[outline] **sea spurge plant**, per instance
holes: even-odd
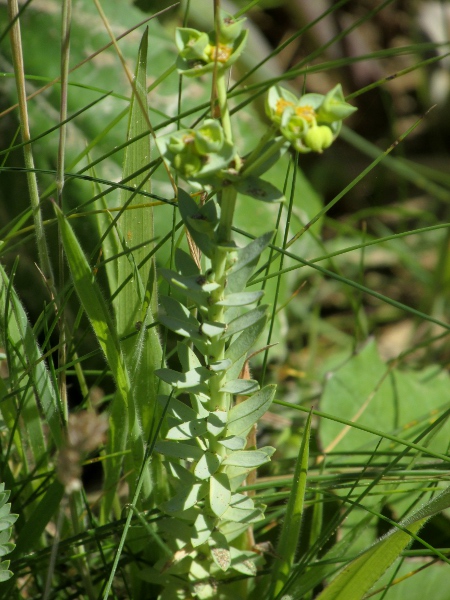
[[[291,143],[295,150],[302,153],[307,153],[313,151],[321,153],[325,149],[329,147],[339,134],[343,119],[351,115],[357,109],[345,101],[341,85],[339,84],[325,95],[314,93],[309,93],[298,98],[291,92],[279,86],[272,87],[269,91],[266,102],[266,112],[268,117],[279,129],[284,138]]]
[[[250,472],[269,462],[275,450],[269,446],[256,448],[250,433],[271,405],[276,392],[275,385],[259,386],[258,381],[242,377],[248,356],[264,329],[268,318],[268,306],[260,303],[263,291],[246,291],[247,282],[254,272],[260,257],[273,239],[271,230],[240,248],[232,237],[234,208],[239,193],[267,202],[281,201],[284,197],[274,186],[259,178],[291,144],[296,149],[320,152],[331,144],[338,133],[342,118],[354,110],[344,100],[339,86],[327,95],[308,94],[300,98],[279,87],[271,88],[266,109],[274,125],[256,148],[245,157],[240,156],[234,144],[226,94],[226,70],[242,51],[246,36],[242,22],[223,15],[220,24],[210,35],[186,27],[176,31],[179,71],[190,76],[211,71],[216,63],[214,96],[218,102],[221,120],[208,118],[195,129],[180,130],[160,137],[158,146],[164,159],[194,189],[202,189],[202,204],[180,187],[178,191],[178,207],[191,244],[196,244],[202,255],[202,261],[194,252],[195,259],[182,249],[177,249],[173,269],[160,269],[160,274],[171,286],[172,296],[161,297],[160,323],[179,336],[175,368],[163,367],[156,374],[173,389],[170,395],[161,395],[158,400],[166,412],[165,435],[156,443],[155,451],[163,456],[173,493],[160,507],[165,516],[159,522],[159,532],[172,555],[155,565],[152,578],[164,588],[160,600],[191,598],[209,599],[248,598],[248,579],[232,585],[227,581],[239,574],[252,577],[264,560],[251,544],[247,529],[264,518],[264,504],[239,490]]]

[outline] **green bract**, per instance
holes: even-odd
[[[330,146],[340,131],[342,120],[354,112],[356,108],[345,102],[341,85],[339,84],[326,95],[314,93],[305,94],[299,98],[289,91],[278,86],[272,87],[269,91],[266,102],[266,113],[271,121],[278,126],[285,139],[289,141],[298,152],[305,153],[312,151],[319,152]]]
[[[203,184],[219,185],[223,176],[234,156],[235,152],[234,146],[225,140],[222,127],[218,121],[209,118],[197,130],[191,129],[182,130],[161,137],[158,141],[161,154],[179,173],[182,177],[191,181],[201,180]]]
[[[179,73],[193,77],[211,72],[216,68],[221,71],[228,69],[238,58],[241,54],[246,42],[248,31],[243,29],[244,18],[236,20],[226,13],[221,13],[218,39],[215,30],[207,34],[190,28],[176,28],[176,42],[179,52],[176,63]]]

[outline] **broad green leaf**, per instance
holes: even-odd
[[[229,369],[232,364],[230,359],[224,359],[219,361],[211,362],[208,366],[208,368],[215,373],[217,373],[225,371]]]
[[[130,106],[126,141],[134,140],[126,146],[123,165],[122,177],[134,191],[121,189],[120,194],[121,205],[126,207],[119,217],[117,226],[123,251],[116,258],[118,294],[114,297],[114,305],[117,328],[125,363],[133,383],[129,393],[130,431],[132,439],[142,438],[140,443],[135,443],[133,452],[135,468],[140,469],[145,459],[144,431],[150,431],[159,416],[160,408],[156,400],[157,392],[165,392],[165,386],[155,376],[155,369],[162,366],[162,350],[156,327],[152,327],[157,308],[156,280],[154,258],[148,258],[154,247],[154,223],[152,207],[135,207],[143,203],[141,193],[151,193],[151,184],[148,178],[148,167],[151,157],[151,136],[149,130],[147,96],[147,73],[148,29],[146,29],[140,43]],[[154,471],[153,478],[147,468],[143,473],[143,494],[144,501],[150,498],[153,488],[152,480],[157,481],[158,461],[152,461],[150,468]],[[156,497],[164,495],[164,484],[154,492]],[[139,336],[129,336],[138,328]]]
[[[235,436],[232,436],[219,440],[219,443],[229,450],[243,450],[245,447],[247,442],[246,438],[242,437]]]
[[[166,512],[175,512],[189,509],[207,494],[208,488],[206,484],[202,483],[195,483],[190,486],[185,486],[172,498],[163,504],[161,508]]]
[[[259,322],[266,314],[268,308],[267,305],[261,305],[237,317],[230,322],[222,337],[226,339],[240,332],[245,329],[252,327],[255,323]]]
[[[159,440],[155,445],[155,451],[170,458],[176,458],[188,460],[194,460],[198,461],[203,455],[203,451],[197,446],[192,445],[179,442]]]
[[[229,506],[231,498],[231,493],[229,479],[225,473],[215,473],[210,479],[210,488],[209,497],[211,509],[216,516],[221,517],[225,512]]]
[[[234,395],[248,395],[253,393],[259,390],[259,384],[256,380],[250,379],[246,380],[242,379],[237,379],[235,380],[227,381],[227,383],[222,387],[220,391],[230,393]]]
[[[231,454],[224,459],[223,464],[226,465],[236,466],[246,468],[256,468],[270,461],[270,458],[276,450],[272,447],[264,447],[257,450],[240,450],[232,452]]]
[[[199,479],[207,479],[217,471],[221,464],[221,460],[219,456],[211,452],[207,451],[201,458],[196,465],[194,469],[194,475]]]
[[[222,334],[226,333],[226,326],[224,323],[212,322],[204,321],[201,325],[201,333],[211,339],[216,338]]]
[[[200,513],[193,524],[191,538],[191,542],[194,548],[202,544],[208,540],[215,526],[215,519],[204,514]]]
[[[160,268],[158,271],[168,283],[175,286],[187,296],[200,305],[205,306],[212,291],[218,287],[218,283],[208,283],[203,275],[194,275],[186,276],[180,275],[172,270]]]
[[[171,428],[167,433],[166,438],[170,440],[185,440],[194,438],[199,436],[203,436],[207,430],[206,421],[203,419],[194,419],[196,420],[181,423]]]
[[[219,436],[223,431],[226,427],[228,415],[226,411],[215,411],[209,413],[207,420],[207,429],[209,433],[215,437]]]
[[[411,534],[416,534],[431,516],[450,507],[450,486],[448,488],[411,516],[400,523],[400,528],[391,530],[388,534],[360,556],[354,560],[342,571],[318,597],[318,600],[361,600],[371,588],[380,578],[412,540]]]
[[[256,507],[255,506],[251,498],[242,494],[233,494],[232,499],[232,503],[228,508],[223,515],[223,519],[229,521],[251,523],[257,522],[263,518],[263,513],[261,509]]]
[[[218,305],[230,307],[231,306],[243,306],[251,304],[255,302],[259,301],[264,294],[263,290],[258,291],[240,292],[227,294],[224,299],[215,303]]]
[[[60,210],[55,206],[62,240],[72,276],[73,284],[91,324],[99,344],[105,356],[116,382],[117,390],[111,411],[107,450],[114,457],[105,461],[105,474],[110,492],[106,494],[104,502],[104,513],[109,510],[117,483],[122,462],[121,455],[125,450],[127,432],[126,425],[126,417],[129,421],[132,454],[136,462],[135,467],[137,472],[140,467],[144,451],[143,433],[140,429],[136,413],[129,403],[130,385],[128,373],[122,353],[115,327],[106,303],[95,280],[92,276],[92,272],[78,241],[70,225]],[[135,480],[135,476],[130,474],[130,479]]]
[[[231,568],[236,571],[245,575],[254,577],[257,573],[257,565],[255,564],[255,560],[261,561],[259,555],[254,552],[242,550],[234,547],[230,547],[231,559]]]
[[[180,401],[175,398],[171,398],[167,412],[168,415],[173,417],[178,420],[183,421],[189,421],[193,420],[197,418],[197,413],[191,408],[184,403]],[[166,406],[168,398],[168,396],[160,395],[157,399],[159,403],[162,408]]]
[[[188,253],[178,247],[175,252],[175,265],[177,270],[181,275],[186,277],[193,276],[199,276],[200,274],[199,268],[193,259]]]
[[[252,427],[269,408],[274,398],[276,391],[276,385],[267,385],[248,399],[236,405],[230,410],[226,432],[227,435],[246,436]]]
[[[235,185],[238,192],[246,196],[249,196],[257,200],[269,203],[277,203],[285,201],[285,198],[282,192],[269,182],[253,176],[249,176]]]
[[[228,570],[231,564],[231,555],[229,545],[227,541],[225,536],[219,531],[214,531],[209,541],[211,554],[216,565],[224,572]]]
[[[274,232],[270,231],[252,241],[246,246],[238,251],[238,260],[230,270],[227,279],[227,291],[234,293],[239,293],[243,291],[258,262],[261,255],[264,250],[273,238]]]
[[[208,393],[208,388],[205,382],[212,377],[213,373],[205,367],[198,367],[196,368],[184,373],[175,371],[167,368],[155,370],[156,375],[162,380],[178,390],[188,390],[194,393],[202,392],[204,393]]]
[[[190,313],[190,311],[179,302],[173,298],[169,297],[162,297],[160,301],[163,312],[159,316],[160,322],[169,329],[183,336],[200,340],[206,339],[200,334],[200,324],[196,318]]]
[[[259,321],[244,331],[235,339],[232,342],[225,352],[225,357],[230,359],[234,365],[227,371],[227,379],[231,380],[238,379],[242,368],[241,362],[245,356],[254,345],[264,329],[267,319],[267,311]]]

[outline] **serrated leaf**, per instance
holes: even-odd
[[[285,198],[282,192],[271,183],[254,176],[249,176],[234,185],[238,192],[244,195],[249,196],[257,200],[269,203],[277,203],[285,201]]]
[[[210,490],[209,497],[211,509],[216,516],[221,517],[225,512],[229,506],[231,499],[231,492],[229,480],[225,473],[217,473],[210,478]]]
[[[221,459],[217,455],[207,451],[203,455],[196,465],[194,469],[194,475],[199,479],[207,479],[217,471],[221,464]]]
[[[237,317],[230,322],[222,336],[225,339],[230,337],[242,331],[251,327],[265,317],[268,308],[267,305],[261,305]]]
[[[219,443],[229,450],[243,450],[245,447],[247,442],[246,438],[242,437],[235,436],[231,436],[218,441]]]
[[[155,447],[155,451],[170,458],[176,458],[188,460],[194,460],[199,461],[203,454],[203,451],[197,446],[192,445],[179,442],[161,440],[156,442]]]
[[[214,411],[209,414],[207,420],[207,429],[209,433],[216,437],[220,435],[226,427],[228,415],[226,411]]]
[[[162,505],[163,510],[170,513],[187,510],[193,506],[206,495],[208,488],[204,483],[195,483],[190,486],[184,486],[179,493]]]
[[[184,440],[191,439],[197,437],[202,436],[206,433],[207,429],[206,422],[204,419],[195,419],[195,420],[178,424],[170,429],[165,437],[169,440]]]
[[[234,406],[229,412],[228,423],[226,430],[226,435],[246,436],[252,427],[269,408],[274,398],[276,391],[276,385],[268,385],[253,395],[248,399]]]
[[[256,380],[250,379],[234,379],[236,380],[227,381],[225,385],[220,389],[220,392],[226,392],[235,395],[249,395],[259,390],[259,384]]]
[[[216,302],[217,305],[224,306],[243,306],[251,304],[259,301],[264,294],[263,289],[258,291],[240,292],[235,293],[231,293],[225,296],[223,300]]]
[[[193,547],[195,548],[201,545],[206,542],[209,538],[215,526],[215,519],[204,514],[200,513],[196,519],[193,525],[192,529],[191,542]]]
[[[258,450],[241,450],[232,452],[231,454],[224,459],[223,464],[245,468],[256,468],[270,461],[270,458],[276,450],[272,447],[264,447]]]

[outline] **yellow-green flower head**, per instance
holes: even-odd
[[[207,34],[190,28],[176,28],[175,40],[179,51],[177,62],[178,73],[193,77],[212,72],[214,68],[223,69],[229,68],[238,58],[241,54],[246,42],[248,31],[243,29],[244,19],[235,19],[226,13],[221,13],[218,36],[214,30]]]
[[[270,89],[266,101],[266,113],[270,120],[279,128],[281,133],[293,146],[298,151],[304,153],[313,151],[320,152],[330,146],[340,131],[342,120],[357,109],[345,102],[341,86],[338,85],[326,95],[314,93],[306,94],[298,98],[291,92],[279,86],[275,86]]]
[[[162,155],[179,173],[183,177],[192,181],[200,180],[209,185],[215,185],[219,184],[235,155],[235,149],[232,143],[226,141],[222,126],[218,120],[208,119],[199,128],[179,130],[163,136],[158,139],[158,145]]]
[[[195,138],[195,144],[197,152],[201,155],[206,155],[212,152],[219,152],[224,144],[224,135],[223,130],[219,122],[213,119],[208,119],[199,129],[194,132]]]

